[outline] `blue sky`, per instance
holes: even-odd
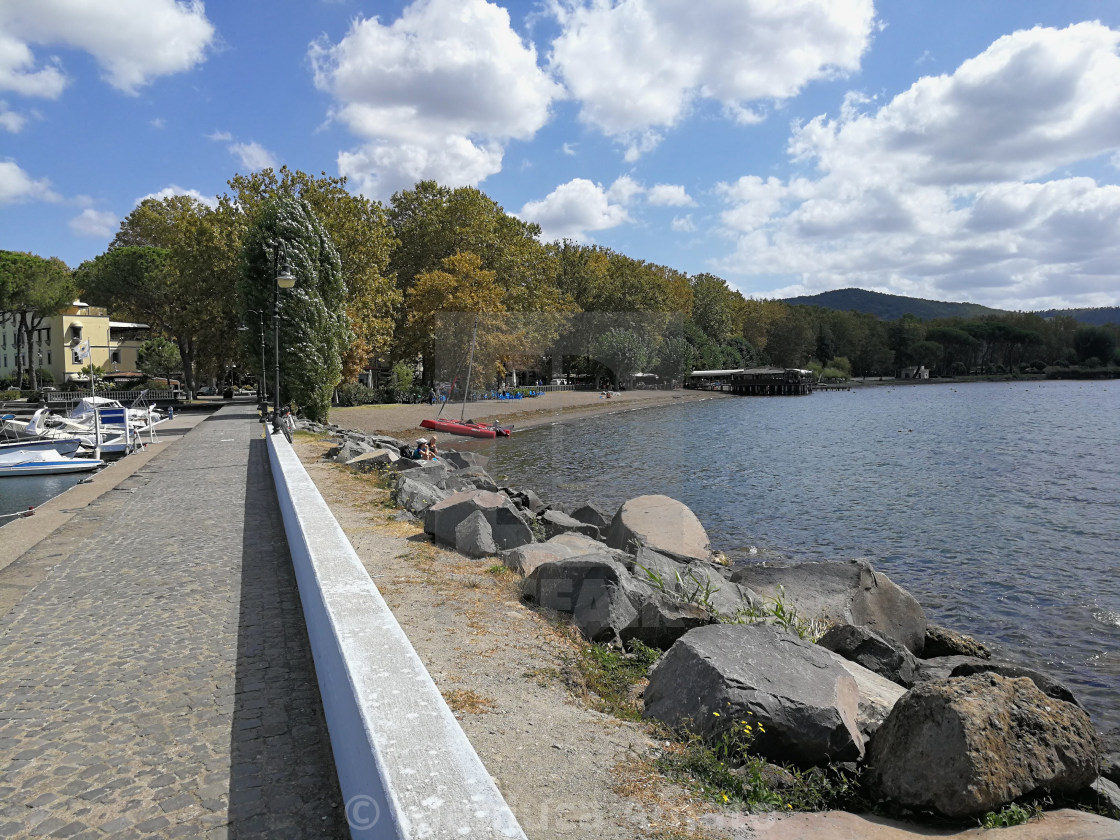
[[[1004,0],[700,0],[431,0],[367,2],[360,0],[0,0],[0,247],[60,257],[73,267],[103,251],[126,215],[143,197],[184,191],[212,201],[233,174],[272,165],[349,176],[351,189],[382,201],[421,178],[478,186],[512,213],[541,224],[546,238],[568,237],[688,272],[715,272],[749,297],[781,297],[852,286],[933,299],[969,301],[1010,309],[1120,305],[1120,3]]]

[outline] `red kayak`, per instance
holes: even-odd
[[[425,419],[419,424],[423,428],[458,435],[482,438],[494,438],[498,436],[509,436],[513,427],[503,427],[497,424],[485,424],[452,420]]]

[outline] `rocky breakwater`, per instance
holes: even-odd
[[[486,473],[484,456],[450,451],[433,463],[400,459],[397,440],[339,433],[341,442],[327,455],[356,469],[384,469],[399,505],[422,522],[430,537],[472,557],[495,556],[521,576],[525,602],[566,615],[589,641],[625,646],[633,640],[666,651],[651,671],[644,697],[644,714],[673,728],[717,741],[743,720],[757,724],[750,748],[772,762],[802,767],[844,763],[860,767],[870,795],[904,809],[951,819],[973,818],[1028,796],[1084,801],[1120,817],[1117,761],[1102,761],[1100,739],[1070,690],[1042,672],[994,659],[982,642],[930,623],[918,601],[865,560],[728,567],[712,549],[702,524],[688,507],[666,496],[642,496],[625,502],[612,515],[589,501],[564,511],[552,507],[530,489],[502,487]]]

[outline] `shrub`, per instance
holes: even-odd
[[[370,388],[359,383],[341,383],[336,390],[337,401],[340,406],[356,406],[372,404],[379,402],[379,393],[377,389]]]

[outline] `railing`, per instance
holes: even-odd
[[[151,404],[164,403],[177,403],[181,398],[182,392],[167,390],[116,390],[106,391],[98,390],[97,396],[116,400],[127,406],[142,396]],[[55,391],[43,393],[43,397],[48,407],[63,406],[71,407],[75,405],[82,399],[90,396],[88,391]]]

